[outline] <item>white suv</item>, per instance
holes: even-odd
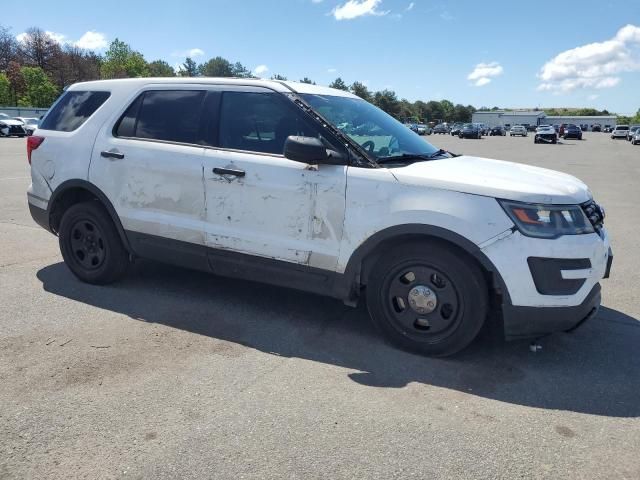
[[[502,313],[505,335],[509,339],[569,330],[595,314],[600,303],[600,279],[608,275],[612,258],[601,210],[582,181],[563,173],[507,162],[457,155],[435,148],[384,112],[348,92],[311,85],[277,81],[200,78],[152,79],[147,78],[83,83],[71,86],[50,110],[27,145],[32,177],[27,197],[34,221],[58,236],[62,255],[70,270],[84,282],[103,284],[118,280],[135,257],[155,259],[219,274],[266,282],[339,298],[351,306],[364,296],[375,325],[399,346],[426,354],[447,355],[466,347],[476,335],[491,311]]]

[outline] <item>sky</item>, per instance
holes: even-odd
[[[359,80],[375,91],[387,88],[410,100],[449,100],[478,107],[592,107],[622,114],[634,114],[640,107],[640,7],[640,1],[584,0],[576,2],[531,2],[460,0],[187,0],[168,2],[140,0],[99,2],[99,7],[83,0],[29,1],[26,8],[2,8],[0,24],[10,28],[17,36],[33,25],[48,31],[59,40],[103,52],[113,38],[124,40],[148,60],[163,59],[176,66],[189,54],[199,63],[217,55],[242,63],[260,76],[267,77],[277,73],[296,81],[306,76],[323,85],[340,76],[348,84]]]

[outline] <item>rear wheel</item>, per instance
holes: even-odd
[[[60,223],[59,234],[59,243],[61,252],[65,262],[74,275],[84,282],[95,284],[106,284],[114,282],[123,276],[127,269],[129,262],[128,254],[120,238],[117,230],[111,218],[102,205],[95,201],[88,201],[71,206],[64,214]]]
[[[488,310],[487,289],[482,274],[478,267],[447,246],[427,242],[419,244],[410,244],[396,250],[379,262],[371,274],[367,290],[367,305],[373,322],[389,341],[401,348],[427,355],[444,356],[456,353],[471,343],[483,325]]]

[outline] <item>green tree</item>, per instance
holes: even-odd
[[[101,77],[106,79],[117,78],[145,77],[149,75],[149,67],[142,54],[139,52],[132,50],[130,46],[124,42],[116,38],[110,45],[104,56],[104,60],[101,66]]]
[[[420,119],[414,104],[405,99],[401,99],[399,105],[398,118],[403,121],[407,122],[419,123]]]
[[[287,81],[287,77],[284,76],[279,74],[275,74],[271,76],[271,80]]]
[[[8,78],[4,72],[0,72],[0,106],[9,106],[11,102],[11,85]]]
[[[252,78],[253,76],[252,72],[248,69],[241,63],[237,62],[232,65],[231,70],[232,76],[238,78]]]
[[[24,79],[25,86],[23,95],[19,99],[18,104],[22,106],[46,108],[51,105],[58,95],[58,89],[50,80],[44,71],[39,67],[22,67],[21,72]]]
[[[347,91],[350,89],[349,88],[345,82],[339,77],[338,77],[330,84],[329,85],[330,88],[340,89],[341,90]]]
[[[373,103],[387,113],[397,118],[399,117],[400,111],[400,103],[398,100],[395,92],[387,89],[376,92],[373,98]]]
[[[219,56],[216,57],[211,59],[198,67],[198,71],[200,75],[210,77],[234,77],[234,67],[229,60]]]
[[[181,66],[178,72],[180,76],[185,77],[193,77],[198,76],[200,68],[197,65],[195,61],[189,57],[187,57],[184,62]]]
[[[173,68],[166,61],[162,60],[156,60],[148,63],[149,72],[149,76],[154,77],[171,77],[175,76],[175,72]]]
[[[313,81],[312,80],[305,76],[304,78],[300,80],[300,83],[311,84],[315,85],[317,83]]]
[[[351,85],[350,90],[353,94],[369,102],[372,100],[372,95],[367,86],[360,82],[356,81]]]
[[[453,120],[454,116],[454,105],[451,101],[447,100],[441,100],[440,103],[443,113],[443,118],[446,122],[450,122]]]

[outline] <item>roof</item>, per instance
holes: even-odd
[[[235,85],[262,87],[285,93],[293,91],[297,93],[340,96],[358,98],[349,92],[322,86],[295,82],[247,78],[191,77],[148,77],[144,78],[137,78],[102,80],[77,83],[70,86],[68,90],[107,89],[128,88],[140,88],[147,85]]]

